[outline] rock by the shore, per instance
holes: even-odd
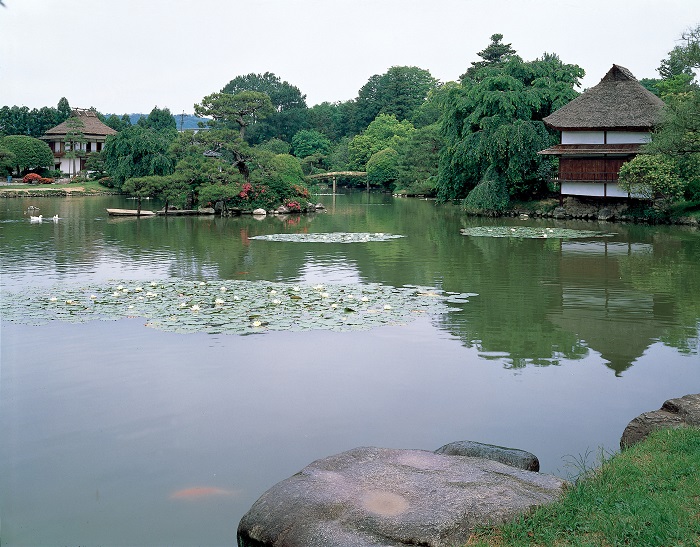
[[[314,462],[298,473],[274,486],[259,498],[240,522],[238,530],[238,547],[284,546],[291,547],[321,547],[336,545],[363,547],[422,545],[432,547],[464,544],[476,526],[504,522],[537,506],[553,502],[559,498],[566,481],[556,477],[523,470],[487,459],[462,456],[451,456],[420,450],[405,450],[365,447],[355,449]]]
[[[267,215],[267,211],[265,209],[261,208],[257,208],[252,211],[252,214],[258,216],[263,216]]]
[[[658,410],[643,413],[631,421],[624,430],[619,444],[623,449],[643,440],[654,430],[658,429],[688,426],[700,426],[700,394],[690,394],[682,397],[668,400],[663,403],[662,407]]]
[[[436,450],[435,453],[439,454],[474,457],[480,457],[496,461],[525,470],[537,472],[540,468],[540,464],[538,458],[533,454],[523,450],[480,443],[473,441],[466,440],[453,442],[443,446]]]

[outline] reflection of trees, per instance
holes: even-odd
[[[654,295],[653,315],[664,327],[655,335],[663,342],[685,353],[697,353],[700,342],[700,274],[697,266],[700,253],[700,240],[696,233],[677,229],[673,231],[658,231],[653,238],[653,252],[647,253],[631,254],[620,261],[621,276],[639,291]]]

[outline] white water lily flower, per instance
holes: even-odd
[[[90,296],[91,299],[96,299],[97,297],[96,295],[92,294]]]
[[[351,300],[355,299],[355,296],[351,294],[350,294],[345,297],[349,300]]]
[[[50,300],[52,302],[56,302],[57,300],[57,298],[55,297],[51,297]]]
[[[120,296],[121,293],[116,291],[112,294],[113,297],[117,297]]]
[[[323,298],[327,298],[329,297],[329,293],[325,292],[324,292],[319,295]]]
[[[239,296],[235,296],[232,298],[236,301],[240,301],[241,300]]]
[[[254,327],[260,327],[262,324],[262,322],[257,320],[252,323],[253,328]]]
[[[370,299],[366,296],[363,296],[361,299],[362,302],[368,302],[369,300]]]
[[[195,312],[200,310],[200,306],[198,304],[194,304],[190,309]]]
[[[207,285],[206,284],[206,282],[203,281],[198,284],[201,286]]]
[[[224,286],[222,286],[221,288],[220,286],[220,291],[222,292],[226,292],[227,290],[228,289]]]
[[[216,298],[215,300],[215,304],[217,305],[221,305],[224,304],[224,300],[220,298]]]
[[[73,300],[69,300],[71,299],[65,301],[65,303],[69,305],[73,304],[74,303]]]
[[[321,284],[317,284],[319,285],[313,286],[314,290],[319,290],[319,291],[323,290],[324,286]]]
[[[271,302],[274,304],[280,304],[281,302],[281,300],[277,299],[275,299]]]
[[[117,290],[122,290],[124,288],[123,285],[119,285],[117,288]]]
[[[300,287],[298,286],[293,286],[292,289],[292,291],[298,292],[300,289]]]
[[[132,309],[135,307],[133,305],[129,305],[128,308],[128,309]]]
[[[184,302],[182,302],[181,304],[180,302],[180,307],[183,308],[184,308],[188,305]]]
[[[273,291],[272,289],[269,293],[270,295],[274,295],[277,294],[277,291],[273,289]]]
[[[127,288],[123,288],[122,291],[124,293],[128,293],[129,291],[129,289]]]
[[[144,297],[143,296],[139,296],[138,295],[137,300],[142,301],[144,300]]]
[[[338,306],[338,304],[337,303],[333,303],[331,306],[332,309],[336,309]]]
[[[384,310],[391,310],[392,308],[391,306],[387,304],[388,305],[384,305]]]
[[[150,286],[154,287],[157,286],[157,283],[153,281],[150,284]]]
[[[143,290],[143,288],[139,286],[140,287],[136,287],[135,286],[134,291],[138,292],[142,292]]]

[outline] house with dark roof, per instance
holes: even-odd
[[[561,143],[539,152],[544,155],[559,156],[559,168],[558,175],[562,196],[587,196],[619,198],[635,197],[620,188],[617,183],[620,167],[636,155],[643,144],[650,141],[652,130],[661,120],[664,102],[641,85],[628,69],[614,64],[600,82],[566,105],[557,110],[543,120],[547,126],[561,132]]]
[[[69,119],[50,129],[41,137],[49,146],[53,152],[55,169],[58,169],[65,173],[75,174],[84,169],[87,154],[101,151],[108,136],[118,133],[103,123],[98,117],[96,111],[91,109],[74,109]],[[77,152],[75,159],[72,154],[67,154],[73,151]],[[73,140],[78,133],[80,139]],[[78,165],[74,164],[79,160]]]

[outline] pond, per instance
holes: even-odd
[[[482,219],[463,216],[458,208],[380,194],[352,193],[317,197],[328,209],[310,216],[213,218],[207,217],[108,218],[104,208],[133,208],[133,201],[117,196],[1,200],[0,205],[0,260],[2,264],[0,415],[0,514],[3,545],[234,545],[238,520],[264,491],[314,460],[358,446],[435,449],[451,441],[466,439],[529,450],[539,457],[543,471],[565,477],[576,474],[576,461],[615,451],[625,425],[641,412],[659,408],[663,400],[699,391],[700,231],[685,228],[524,219]],[[27,210],[31,204],[58,221],[31,222]]]

